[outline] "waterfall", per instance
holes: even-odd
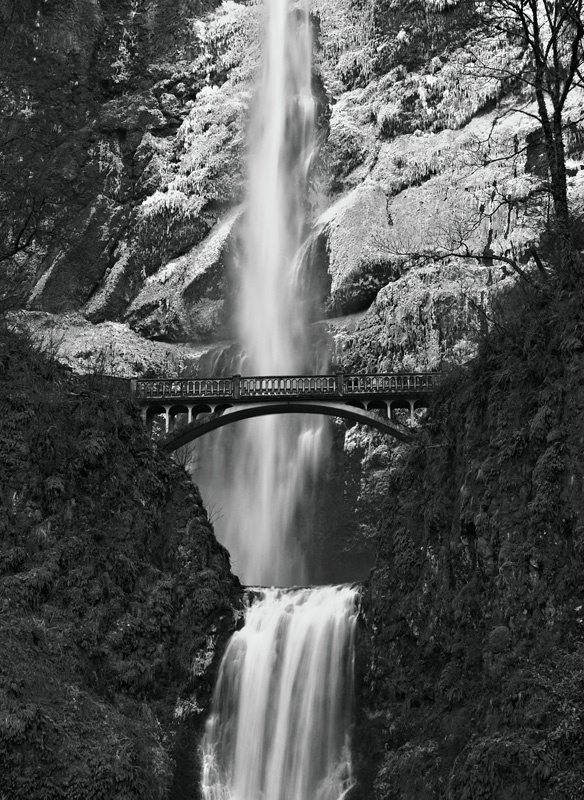
[[[348,735],[352,696],[357,593],[353,587],[340,586],[314,589],[278,590],[261,590],[259,599],[248,606],[243,627],[231,639],[223,659],[203,743],[203,795],[205,800],[341,800],[353,785]]]
[[[203,773],[202,789],[205,800],[342,800],[353,784],[349,743],[357,596],[355,588],[341,586],[305,589],[256,589],[248,604],[243,627],[233,635],[223,657],[202,748]],[[244,374],[295,374],[310,371],[305,303],[298,279],[300,258],[305,237],[305,207],[310,164],[314,154],[314,103],[311,92],[311,36],[308,0],[266,0],[266,34],[262,79],[252,116],[248,190],[243,240],[238,328],[243,357],[239,370]],[[295,531],[300,526],[312,475],[317,470],[323,443],[323,428],[310,417],[291,415],[256,419],[218,433],[212,454],[201,457],[206,469],[198,477],[206,502],[221,512],[214,521],[218,537],[230,550],[234,570],[247,584],[280,585],[306,583],[306,567]]]
[[[252,111],[246,212],[243,224],[237,326],[243,361],[233,370],[250,375],[284,375],[310,372],[305,304],[298,278],[298,264],[305,235],[307,184],[315,149],[314,127],[315,105],[311,92],[312,40],[308,1],[270,0],[266,4],[265,41],[261,80]],[[319,418],[292,415],[251,420],[210,436],[202,445],[200,462],[206,466],[195,475],[208,508],[216,511],[213,519],[218,538],[230,551],[234,571],[246,584],[277,585],[305,584],[309,578],[297,533],[302,519],[302,506],[324,446],[325,429]]]

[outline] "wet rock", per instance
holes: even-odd
[[[82,307],[82,312],[87,319],[94,323],[99,323],[109,319],[113,320],[120,317],[135,294],[133,287],[135,280],[136,265],[126,242],[122,241],[114,252],[111,264],[102,277],[99,285],[88,300]]]
[[[462,260],[455,260],[451,263],[432,264],[410,271],[381,289],[371,309],[359,319],[335,320],[330,325],[336,344],[337,357],[347,370],[388,372],[397,369],[418,369],[437,368],[445,361],[460,363],[469,359],[476,350],[476,343],[481,331],[486,330],[486,318],[489,314],[493,298],[513,280],[505,278],[499,269],[470,265]]]
[[[225,305],[228,292],[227,272],[235,225],[240,213],[236,211],[227,215],[215,228],[204,243],[193,248],[186,254],[172,261],[148,279],[145,286],[129,307],[126,318],[134,329],[143,335],[168,341],[208,341],[224,334],[228,322]]]
[[[133,163],[137,174],[135,186],[135,192],[141,198],[152,194],[163,187],[168,180],[173,150],[172,141],[168,138],[154,136],[151,132],[146,132],[142,138],[140,143],[133,156]]]
[[[364,309],[371,303],[380,287],[386,284],[392,273],[392,264],[378,244],[380,237],[384,235],[389,226],[387,215],[387,198],[382,188],[378,184],[367,182],[354,190],[330,207],[317,221],[318,238],[328,254],[328,270],[330,277],[330,296],[327,307],[332,315],[351,313]]]
[[[328,136],[320,154],[324,180],[332,193],[353,188],[367,178],[379,147],[374,128],[368,115],[361,105],[363,90],[357,90],[341,96],[331,109]]]
[[[165,116],[170,117],[179,118],[181,115],[181,107],[177,99],[173,94],[163,93],[159,99],[161,109]]]
[[[55,354],[61,362],[78,374],[90,374],[103,373],[120,378],[130,378],[143,375],[179,374],[185,370],[191,372],[203,359],[213,359],[210,347],[200,347],[151,341],[140,336],[123,323],[109,321],[93,324],[77,311],[63,314],[49,314],[45,312],[12,312],[9,316],[10,325],[25,331],[44,349]]]
[[[152,92],[145,92],[137,96],[117,98],[104,105],[100,111],[97,122],[100,129],[105,132],[111,132],[119,130],[130,131],[136,130],[145,131],[164,127],[166,120],[158,105],[157,99]]]
[[[488,636],[488,647],[491,652],[498,653],[504,652],[509,647],[511,638],[509,627],[502,625],[493,629]]]

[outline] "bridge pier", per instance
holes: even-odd
[[[415,423],[415,399],[405,398],[395,401],[387,401],[388,418],[392,419],[393,410],[402,409],[409,412],[409,420],[412,425]]]
[[[415,413],[414,415],[415,407],[415,401],[408,399],[409,408],[410,414],[410,423],[413,425],[415,422]]]

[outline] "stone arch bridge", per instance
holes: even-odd
[[[426,407],[440,380],[440,373],[404,373],[367,375],[338,373],[332,376],[274,376],[206,378],[165,379],[132,379],[132,391],[141,408],[145,425],[151,431],[154,417],[161,416],[164,421],[165,434],[158,442],[166,452],[171,452],[213,430],[240,420],[271,414],[306,413],[336,416],[371,426],[402,441],[412,441],[413,435],[409,428],[395,419],[395,411],[402,408],[413,422],[415,410]]]

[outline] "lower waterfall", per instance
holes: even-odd
[[[205,800],[341,800],[353,785],[349,737],[353,693],[354,639],[357,615],[358,591],[348,585],[296,589],[257,589],[248,604],[243,627],[232,636],[223,658],[202,748],[203,772],[202,787]]]

